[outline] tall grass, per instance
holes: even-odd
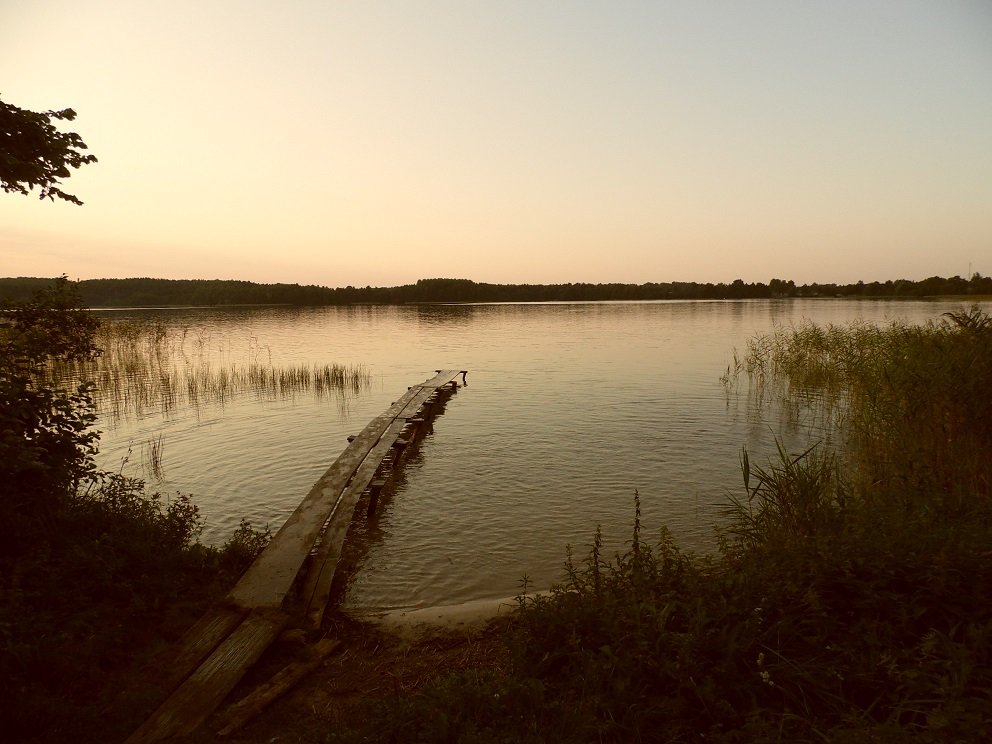
[[[307,393],[318,398],[332,397],[342,402],[367,388],[371,382],[371,373],[362,365],[321,364],[280,366],[272,363],[271,351],[251,336],[241,349],[234,349],[229,339],[216,340],[203,328],[174,328],[161,323],[125,322],[103,323],[97,332],[95,342],[103,353],[91,362],[50,364],[45,373],[53,380],[89,382],[93,387],[93,398],[101,419],[114,423],[127,416],[140,416],[156,411],[167,415],[184,406],[222,405],[240,396],[253,393],[258,399],[284,399]]]
[[[152,479],[159,482],[163,480],[165,475],[164,460],[164,436],[160,434],[149,439],[142,445],[143,463],[148,476]]]
[[[875,500],[916,501],[915,507],[939,514],[990,498],[990,471],[992,460],[992,324],[989,316],[976,307],[968,311],[946,314],[940,321],[918,326],[897,322],[881,327],[861,322],[848,327],[820,327],[807,323],[797,328],[781,328],[769,335],[751,340],[737,373],[746,375],[753,386],[765,393],[772,387],[779,396],[801,401],[801,405],[830,411],[848,440],[842,453],[852,461],[847,474],[858,494]]]
[[[726,382],[751,387],[770,404],[781,401],[818,412],[841,430],[829,448],[819,444],[757,464],[742,450],[743,489],[727,503],[731,519],[715,555],[700,558],[682,553],[664,530],[655,546],[644,540],[636,498],[632,540],[624,553],[605,557],[598,531],[585,560],[577,561],[568,550],[563,582],[546,595],[523,594],[507,643],[514,665],[507,675],[475,680],[465,673],[406,700],[384,700],[375,725],[339,739],[357,741],[949,742],[992,741],[992,318],[974,308],[922,326],[902,324],[786,328],[753,340]]]

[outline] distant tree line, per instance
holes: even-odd
[[[634,284],[613,283],[521,284],[501,284],[481,283],[466,279],[422,279],[413,284],[391,287],[329,287],[293,284],[260,284],[244,281],[222,280],[174,280],[145,278],[84,280],[77,284],[85,305],[92,307],[211,306],[272,304],[301,305],[398,304],[444,302],[509,302],[620,301],[680,299],[730,299],[796,297],[921,297],[945,295],[992,295],[992,279],[976,273],[970,279],[931,277],[920,281],[902,280],[849,284],[815,283],[798,286],[791,280],[772,279],[767,283],[745,283],[741,278],[728,283],[673,282]],[[0,278],[0,298],[15,302],[24,301],[36,291],[52,284],[52,278]]]
[[[143,278],[82,280],[76,284],[85,305],[92,307],[214,306],[272,304],[307,305],[333,304],[333,290],[323,287],[292,284],[261,284],[245,281],[223,280],[175,280]],[[54,279],[17,277],[9,279],[0,279],[0,298],[16,302],[24,301],[35,291],[51,284]]]

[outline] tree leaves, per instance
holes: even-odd
[[[98,161],[94,155],[80,152],[89,148],[77,133],[59,131],[53,123],[52,119],[70,121],[75,119],[76,113],[73,109],[53,110],[42,112],[32,112],[0,101],[0,186],[4,191],[25,194],[39,187],[39,198],[60,199],[79,205],[83,203],[74,195],[60,189],[60,180],[71,176],[70,168],[77,169],[83,165]]]

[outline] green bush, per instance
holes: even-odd
[[[0,513],[6,536],[0,543],[0,717],[5,741],[105,741],[123,737],[135,711],[118,711],[109,721],[106,712],[116,691],[133,686],[142,659],[175,639],[201,614],[207,604],[223,593],[269,539],[245,521],[224,549],[207,548],[197,541],[203,523],[192,497],[180,493],[169,499],[145,492],[143,481],[97,470],[92,462],[99,438],[87,388],[65,391],[42,374],[45,364],[89,358],[97,352],[92,343],[95,321],[82,309],[71,285],[63,279],[24,305],[6,308],[0,332]]]
[[[97,322],[87,313],[78,309],[78,299],[67,281],[63,278],[50,288],[37,293],[33,300],[18,306],[5,305],[0,316],[5,322],[0,328],[0,518],[7,527],[10,539],[0,542],[0,555],[15,554],[45,535],[46,526],[65,505],[69,496],[80,482],[93,473],[93,459],[98,435],[90,428],[94,421],[88,389],[84,385],[71,391],[36,383],[37,373],[52,359],[70,361],[91,358],[96,352],[91,341]]]

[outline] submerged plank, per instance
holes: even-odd
[[[411,418],[418,414],[429,395],[433,395],[434,389],[424,389],[421,394],[410,399],[359,467],[343,493],[329,521],[313,560],[303,588],[304,611],[308,627],[316,629],[320,626],[329,597],[332,583],[345,538],[361,495],[371,483],[383,459],[395,444]]]
[[[279,607],[291,587],[299,570],[319,535],[320,531],[337,504],[347,484],[366,457],[396,418],[411,404],[421,397],[425,400],[438,387],[450,383],[461,373],[453,370],[445,370],[426,382],[413,386],[385,412],[372,421],[348,446],[315,485],[283,526],[229,594],[227,599],[246,607]]]
[[[350,526],[360,496],[371,482],[383,458],[389,451],[405,425],[405,420],[397,420],[388,429],[356,472],[354,477],[345,490],[330,519],[315,555],[303,589],[304,609],[307,625],[313,629],[320,626],[329,596],[334,575],[345,537]]]

